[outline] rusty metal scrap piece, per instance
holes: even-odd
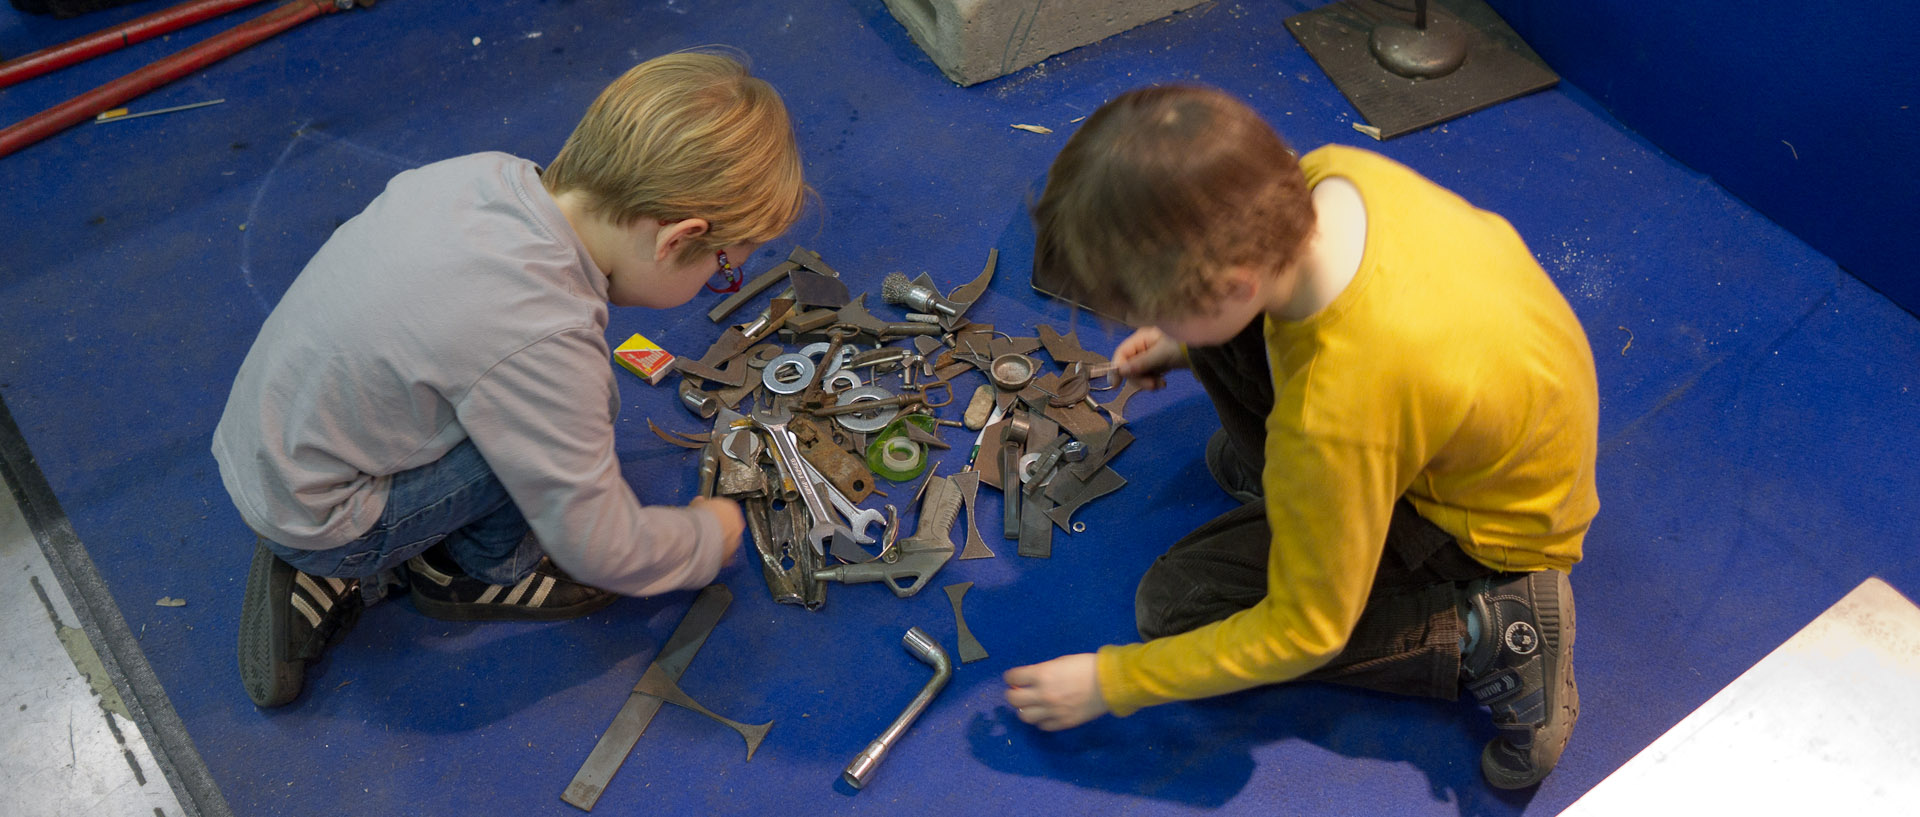
[[[1040,341],[1055,362],[1064,367],[1075,363],[1098,364],[1107,362],[1107,357],[1083,349],[1077,338],[1077,329],[1065,335],[1060,334],[1050,326],[1042,324],[1036,327]]]
[[[788,260],[813,271],[837,278],[841,277],[837,270],[827,264],[819,253],[803,247],[796,247],[789,255]]]
[[[1021,510],[1018,551],[1019,555],[1034,558],[1050,558],[1051,552],[1053,522],[1048,513],[1054,509],[1054,503],[1042,493],[1029,493],[1020,500]]]
[[[781,263],[742,285],[740,289],[714,307],[707,313],[710,320],[717,323],[751,299],[775,285],[797,267],[792,261]]]
[[[997,358],[1010,354],[1030,354],[1041,347],[1040,340],[1036,337],[994,337],[991,343],[991,357]]]
[[[1067,407],[1049,406],[1043,413],[1076,438],[1082,438],[1100,433],[1109,427],[1107,421],[1099,416],[1098,412],[1088,406],[1084,401]]]
[[[1102,466],[1107,464],[1129,445],[1136,438],[1126,426],[1115,425],[1103,434],[1081,439],[1087,444],[1087,454],[1085,459],[1069,468],[1075,475],[1083,479],[1091,476]]]
[[[988,653],[973,634],[967,624],[962,611],[962,600],[969,589],[973,586],[973,582],[963,582],[943,587],[951,603],[957,624],[958,653],[963,663],[968,663],[989,657]]]
[[[764,740],[774,722],[756,725],[745,724],[714,713],[685,693],[656,663],[648,669],[635,689],[646,694],[704,715],[732,728],[740,734],[747,743],[747,760],[750,761],[754,753]]]
[[[992,352],[993,330],[991,325],[976,323],[954,332],[954,346],[957,354],[962,354],[971,359],[978,365],[982,361],[991,361],[993,356]]]
[[[929,335],[921,335],[913,338],[914,349],[931,367],[937,356],[946,345],[942,339]]]
[[[1049,405],[1060,407],[1071,406],[1086,399],[1088,382],[1083,371],[1077,376],[1070,373],[1048,373],[1035,378],[1032,385],[1046,396]]]
[[[933,376],[940,380],[951,381],[975,367],[972,363],[964,360],[959,360],[947,365],[936,367]]]
[[[1046,515],[1064,531],[1071,531],[1071,516],[1081,507],[1095,499],[1118,490],[1126,484],[1126,480],[1110,467],[1102,466],[1092,479],[1080,485],[1078,490],[1065,497],[1060,505],[1049,510]],[[1055,485],[1068,487],[1080,479],[1068,471],[1056,475]]]
[[[649,418],[647,422],[649,429],[663,440],[677,446],[690,449],[700,449],[705,447],[711,438],[709,434],[705,433],[696,434],[680,432],[670,432],[662,428]]]
[[[675,357],[674,367],[684,375],[700,378],[711,383],[732,387],[743,385],[749,367],[743,365],[726,367],[726,369],[717,369],[707,364],[685,357]]]
[[[809,307],[822,307],[836,310],[846,305],[851,298],[847,285],[836,277],[806,269],[796,269],[789,274],[795,293],[795,301],[798,306]]]
[[[938,436],[937,432],[924,430],[912,422],[908,422],[903,426],[906,437],[910,440],[933,448],[944,449],[950,449],[951,445]]]
[[[771,597],[777,603],[816,609],[824,602],[823,596],[815,600],[807,592],[813,573],[818,568],[818,557],[810,547],[792,541],[790,524],[774,524],[774,520],[788,521],[788,510],[770,511],[770,500],[764,496],[744,496],[740,501]]]
[[[961,494],[966,518],[967,530],[965,545],[957,559],[966,560],[985,558],[992,558],[996,555],[987,545],[977,529],[975,507],[980,481],[978,471],[964,471],[951,478],[955,487]]]
[[[903,364],[910,355],[909,350],[899,347],[880,347],[860,352],[853,356],[842,368],[856,369],[858,368],[875,367],[892,364]]]
[[[768,488],[765,470],[755,462],[746,462],[731,456],[723,456],[719,463],[719,473],[716,484],[716,493],[723,496],[738,497],[766,493]]]
[[[872,315],[865,307],[865,299],[868,293],[861,293],[853,298],[847,305],[839,309],[835,318],[835,322],[854,325],[863,332],[878,337],[883,333],[887,323]]]
[[[1140,381],[1128,379],[1117,396],[1099,405],[1110,414],[1115,426],[1128,422],[1122,413],[1129,400],[1141,390]]]
[[[998,248],[990,248],[988,257],[982,270],[974,280],[953,290],[947,300],[958,307],[958,314],[942,321],[950,331],[963,322],[962,317],[970,306],[984,294],[994,275],[997,266]]]
[[[875,483],[874,476],[862,458],[849,452],[836,443],[834,434],[824,429],[813,419],[797,414],[787,423],[796,438],[801,456],[817,470],[852,503],[862,502],[872,494]]]
[[[840,322],[838,310],[819,308],[794,313],[790,312],[785,324],[784,328],[797,336],[815,332]]]
[[[699,361],[710,366],[720,367],[753,344],[744,331],[738,327],[729,327],[709,348]]]
[[[1000,420],[986,426],[980,438],[981,445],[980,454],[975,461],[975,469],[982,485],[998,490],[1002,487],[1000,480],[1000,451],[1004,441],[1010,412],[1005,412]]]

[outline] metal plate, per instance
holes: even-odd
[[[1386,140],[1556,85],[1560,77],[1482,0],[1432,0],[1428,6],[1430,25],[1459,27],[1468,39],[1466,63],[1450,74],[1432,79],[1412,79],[1392,73],[1377,63],[1368,43],[1373,26],[1380,21],[1413,21],[1412,11],[1373,0],[1344,0],[1287,19],[1288,29],[1371,126],[1378,129],[1377,139]]]

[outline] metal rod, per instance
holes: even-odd
[[[262,1],[258,0],[191,0],[107,29],[0,63],[0,89],[4,87],[120,49]]]
[[[187,75],[304,22],[340,10],[333,0],[295,0],[176,54],[158,61],[0,131],[0,158],[5,156],[152,90]]]
[[[97,115],[94,121],[103,123],[188,110],[223,103],[224,99],[206,101],[134,113],[122,113],[114,116],[110,111]]]

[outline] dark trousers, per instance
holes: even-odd
[[[1333,682],[1404,695],[1456,699],[1459,686],[1463,626],[1458,610],[1462,583],[1497,573],[1469,557],[1451,535],[1420,516],[1404,497],[1395,506],[1379,566],[1365,608],[1344,650],[1329,663],[1300,679]],[[1147,570],[1136,596],[1136,616],[1141,637],[1149,639],[1185,632],[1250,607],[1268,596],[1267,570],[1272,538],[1264,502],[1256,501],[1219,516],[1177,542]],[[1262,323],[1259,319],[1223,346],[1190,349],[1189,354],[1196,376],[1214,403],[1231,448],[1255,474],[1264,466],[1264,425],[1274,400]]]

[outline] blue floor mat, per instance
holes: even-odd
[[[1132,638],[1132,590],[1145,566],[1178,536],[1230,507],[1199,459],[1216,418],[1189,377],[1128,407],[1140,440],[1114,463],[1131,484],[1081,512],[1087,532],[1057,539],[1052,560],[1023,559],[991,535],[998,559],[949,563],[926,593],[902,601],[876,586],[834,587],[818,613],[772,604],[757,570],[741,561],[722,575],[736,601],[680,684],[716,713],[776,725],[750,764],[739,736],[687,710],[663,709],[598,806],[605,813],[1527,814],[1555,814],[1870,574],[1920,592],[1920,560],[1911,544],[1920,407],[1920,323],[1724,191],[1627,132],[1577,89],[1564,86],[1383,144],[1354,132],[1355,113],[1281,25],[1309,3],[1215,2],[965,90],[946,81],[876,0],[836,2],[531,2],[443,4],[395,0],[317,20],[138,100],[136,110],[225,98],[197,111],[75,128],[0,161],[0,392],[235,814],[575,814],[558,796],[690,603],[692,593],[623,601],[584,620],[542,625],[455,625],[419,617],[405,601],[375,607],[311,675],[295,705],[265,713],[248,704],[233,666],[236,623],[252,539],[228,503],[207,448],[230,381],[265,315],[312,252],[401,169],[481,149],[549,159],[597,90],[635,61],[680,47],[723,42],[742,48],[789,103],[819,204],[790,234],[750,259],[750,274],[806,245],[870,292],[887,272],[929,273],[947,289],[971,278],[995,247],[1001,272],[973,315],[1021,335],[1036,323],[1078,327],[1086,347],[1106,352],[1119,333],[1030,292],[1029,197],[1077,120],[1120,91],[1152,83],[1207,82],[1247,99],[1302,150],[1335,141],[1379,150],[1513,221],[1572,304],[1594,344],[1601,391],[1600,513],[1577,571],[1583,718],[1559,770],[1535,792],[1496,793],[1481,782],[1476,759],[1492,728],[1477,708],[1314,685],[1277,686],[1045,735],[1020,724],[998,698],[1005,669]],[[972,580],[967,619],[993,657],[966,666],[859,794],[838,773],[905,705],[929,674],[898,643],[908,626],[921,626],[952,649],[956,625],[939,585]],[[685,503],[694,490],[693,456],[648,434],[646,420],[697,429],[670,391],[623,375],[619,454],[644,502]],[[233,24],[246,11],[0,92],[0,122],[10,123]],[[640,332],[696,354],[717,336],[706,296],[677,311],[615,310],[609,338]],[[150,3],[61,23],[0,12],[0,53],[12,56],[157,8]],[[1000,505],[983,495],[980,526],[992,533]]]

